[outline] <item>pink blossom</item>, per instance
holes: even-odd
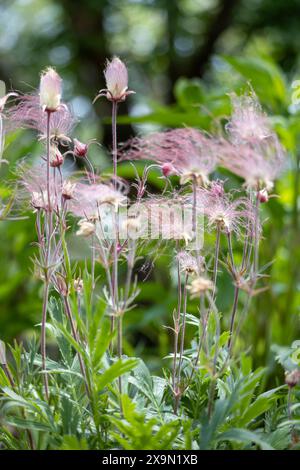
[[[199,184],[207,184],[209,175],[215,168],[217,164],[217,158],[216,145],[214,140],[195,129],[191,128],[178,128],[180,129],[171,130],[164,132],[159,132],[151,134],[142,138],[135,138],[125,144],[121,150],[121,158],[128,160],[132,160],[147,159],[155,161],[161,165],[162,171],[168,175],[176,173],[180,176],[181,184],[194,180]]]

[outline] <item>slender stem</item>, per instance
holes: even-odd
[[[42,371],[45,372],[46,370],[46,328],[47,314],[48,306],[49,286],[49,282],[46,274],[46,277],[44,286],[44,290],[43,305],[42,313],[41,336],[41,346],[42,366]],[[45,394],[46,399],[48,400],[49,399],[49,395],[48,378],[47,373],[44,373],[43,375]]]
[[[182,328],[181,332],[180,351],[179,359],[178,374],[178,381],[180,381],[181,370],[183,359],[184,345],[185,335],[186,321],[187,301],[187,292],[188,274],[186,274],[184,282],[183,293],[183,313]]]
[[[230,334],[228,342],[228,347],[230,350],[232,343],[232,339],[234,327],[235,318],[237,310],[239,293],[240,290],[238,286],[235,286],[234,297],[233,309],[232,310],[230,326]]]
[[[117,344],[118,352],[118,357],[121,361],[123,352],[122,332],[123,314],[120,314],[118,317],[118,346]],[[119,391],[121,395],[122,393],[122,378],[123,377],[119,376]]]
[[[257,278],[258,273],[259,255],[259,236],[258,232],[259,228],[259,199],[256,195],[255,215],[255,230],[254,251],[253,272],[253,286],[255,285]]]
[[[72,314],[68,297],[65,296],[63,299],[64,303],[65,311],[67,315],[69,322],[70,322],[71,330],[74,339],[80,346],[80,340],[74,322]],[[80,353],[78,353],[78,356],[80,368],[85,382],[85,386],[87,394],[90,398],[90,392],[87,379],[86,372],[83,360]]]
[[[180,319],[181,310],[182,294],[181,283],[180,266],[180,262],[178,258],[177,261],[177,281],[178,285],[177,306],[177,311],[175,316],[174,314],[174,345],[173,366],[172,381],[174,394],[176,395],[177,392],[176,387],[176,376],[177,362],[178,346],[178,342]]]
[[[52,225],[51,200],[50,179],[50,121],[51,113],[47,111],[47,131],[46,146],[47,162],[46,181],[47,191],[48,209],[45,214],[47,220],[46,225],[46,245],[45,268],[45,276],[44,293],[42,314],[41,335],[41,345],[42,367],[43,372],[47,371],[46,370],[46,326],[48,305],[49,287],[49,265],[51,245]],[[45,372],[43,375],[44,382],[45,396],[48,401],[49,395],[48,376]]]
[[[213,281],[213,286],[212,297],[214,298],[215,296],[217,279],[218,271],[218,263],[219,255],[220,243],[220,239],[221,231],[219,226],[217,226],[216,237],[215,251],[214,262]]]

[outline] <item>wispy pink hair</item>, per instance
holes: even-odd
[[[217,164],[217,157],[215,141],[210,137],[193,128],[180,128],[163,132],[153,133],[143,138],[135,138],[130,141],[121,148],[121,159],[132,160],[148,159],[156,162],[162,166],[167,164],[172,165],[174,173],[182,176],[191,174],[207,176],[214,171]]]

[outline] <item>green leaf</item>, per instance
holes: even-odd
[[[222,56],[222,59],[232,66],[232,67],[244,77],[251,82],[251,84],[257,93],[260,99],[266,104],[270,104],[274,106],[274,108],[278,107],[278,104],[282,104],[286,105],[288,98],[288,93],[284,77],[277,65],[268,59],[257,57],[240,57]]]
[[[137,364],[137,359],[129,359],[127,360],[119,360],[112,365],[107,369],[99,376],[97,376],[95,380],[97,389],[98,392],[102,391],[107,385],[112,383],[115,379],[128,372],[132,370]]]
[[[242,428],[233,428],[221,434],[216,438],[216,441],[227,441],[240,442],[248,445],[254,443],[259,446],[263,450],[274,450],[274,448],[260,437],[259,435],[255,433]]]
[[[179,105],[183,108],[189,108],[189,107],[201,104],[204,100],[204,93],[203,86],[200,79],[191,79],[181,78],[177,80],[175,85],[174,92],[176,98]]]

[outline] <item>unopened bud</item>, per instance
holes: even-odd
[[[74,143],[74,147],[73,151],[75,156],[81,158],[82,158],[86,157],[88,149],[88,145],[81,142],[78,139],[74,138],[73,143]]]
[[[53,112],[59,108],[61,99],[62,89],[62,80],[55,70],[50,67],[42,73],[40,81],[40,93],[39,91],[40,99],[40,104],[44,111]]]
[[[62,188],[62,196],[67,200],[69,200],[73,198],[75,193],[76,185],[75,183],[71,183],[70,181],[64,181]]]
[[[125,65],[118,57],[114,57],[110,63],[108,60],[104,74],[106,82],[107,96],[108,100],[124,101],[126,97],[126,93],[128,88],[128,74],[127,69]]]
[[[162,172],[165,177],[176,174],[176,171],[174,167],[171,163],[164,163],[161,167]]]
[[[296,369],[291,372],[286,374],[285,379],[285,383],[291,388],[295,387],[298,383],[300,380],[300,370],[298,369]]]
[[[64,159],[62,154],[59,150],[55,145],[52,145],[50,149],[50,166],[54,168],[59,167],[63,164]]]
[[[257,197],[260,203],[264,203],[268,202],[269,198],[269,197],[268,193],[266,189],[263,189],[259,191],[258,190]]]

